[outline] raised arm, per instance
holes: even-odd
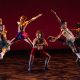
[[[38,15],[34,17],[29,20],[28,19],[28,23],[30,23],[38,18],[42,16],[42,14],[38,14]]]
[[[48,45],[48,44],[46,40],[44,38],[44,42],[47,47]]]
[[[59,22],[60,23],[61,23],[61,19],[60,18],[55,11],[51,9],[51,12],[55,15]]]

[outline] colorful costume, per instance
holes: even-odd
[[[25,16],[21,16],[20,18],[20,22],[17,22],[18,26],[18,33],[16,37],[11,40],[11,42],[15,42],[15,41],[23,39],[31,45],[32,48],[32,42],[29,37],[28,33],[25,32],[25,30],[29,23],[30,23],[35,20],[41,16],[43,15],[41,14],[37,15],[36,17],[34,17],[27,21]]]
[[[29,37],[28,33],[25,32],[25,27],[27,26],[20,25],[20,22],[18,22],[18,33],[15,39],[16,40],[27,39],[25,38]]]

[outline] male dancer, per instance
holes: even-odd
[[[66,44],[72,49],[73,53],[75,53],[77,57],[77,60],[75,61],[79,61],[80,57],[80,54],[78,53],[74,44],[75,38],[72,32],[68,29],[67,24],[68,23],[64,20],[61,20],[58,16],[55,11],[51,10],[52,13],[54,13],[58,20],[61,25],[60,30],[61,28],[61,30],[60,34],[56,37],[54,37],[56,38],[52,40],[53,42],[60,38],[62,36],[64,36],[66,39]]]
[[[40,17],[41,16],[43,15],[41,14],[37,15],[38,16],[31,18],[33,19],[27,20],[27,17],[23,16],[20,17],[20,21],[17,22],[18,26],[18,33],[16,37],[11,40],[11,44],[12,43],[19,40],[23,39],[27,42],[32,46],[32,42],[28,35],[29,34],[25,32],[25,30],[28,25],[29,24],[33,21]]]
[[[0,55],[0,59],[3,59],[4,56],[7,51],[10,50],[10,41],[8,41],[6,36],[7,32],[4,25],[2,23],[2,18],[0,18],[0,47],[1,51]]]
[[[37,31],[36,33],[36,37],[33,41],[33,47],[30,55],[29,66],[28,71],[31,71],[32,64],[34,59],[34,54],[35,56],[36,52],[38,52],[46,57],[45,61],[45,65],[44,69],[47,70],[48,70],[48,64],[51,57],[48,53],[44,52],[43,49],[45,46],[48,46],[48,44],[45,39],[44,40],[43,33],[41,31]]]

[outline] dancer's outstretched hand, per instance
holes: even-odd
[[[51,42],[55,42],[56,41],[56,37],[50,36],[49,35],[48,40]]]
[[[38,16],[39,17],[43,15],[41,12]]]

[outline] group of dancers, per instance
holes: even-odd
[[[39,30],[36,31],[36,38],[32,41],[30,40],[32,39],[30,39],[28,34],[25,30],[28,25],[29,24],[38,18],[42,16],[42,14],[38,14],[38,15],[34,17],[29,20],[27,20],[27,17],[23,16],[21,16],[19,21],[17,22],[18,26],[18,32],[16,36],[11,40],[8,40],[6,36],[7,35],[7,31],[5,27],[5,25],[3,25],[2,20],[2,18],[0,18],[0,49],[1,47],[0,59],[4,59],[3,58],[6,52],[10,50],[10,46],[15,42],[19,40],[25,39],[24,40],[28,43],[29,43],[32,48],[30,56],[29,63],[28,71],[31,71],[32,67],[32,66],[36,52],[38,52],[44,56],[45,58],[45,64],[44,69],[47,70],[48,70],[48,64],[50,60],[51,57],[52,56],[43,50],[44,48],[44,47],[48,46],[48,44],[45,38],[44,37],[43,32]],[[73,52],[77,57],[77,61],[79,61],[80,59],[80,54],[78,50],[77,52],[77,49],[74,43],[75,42],[75,38],[72,32],[68,29],[67,24],[68,23],[64,20],[61,20],[57,14],[54,10],[51,10],[51,12],[55,15],[59,22],[61,26],[60,29],[60,34],[57,36],[56,37],[52,36],[48,36],[48,40],[51,42],[55,42],[57,40],[62,41],[60,42],[64,43],[70,47]],[[62,36],[64,36],[66,40],[63,40],[59,38]]]

